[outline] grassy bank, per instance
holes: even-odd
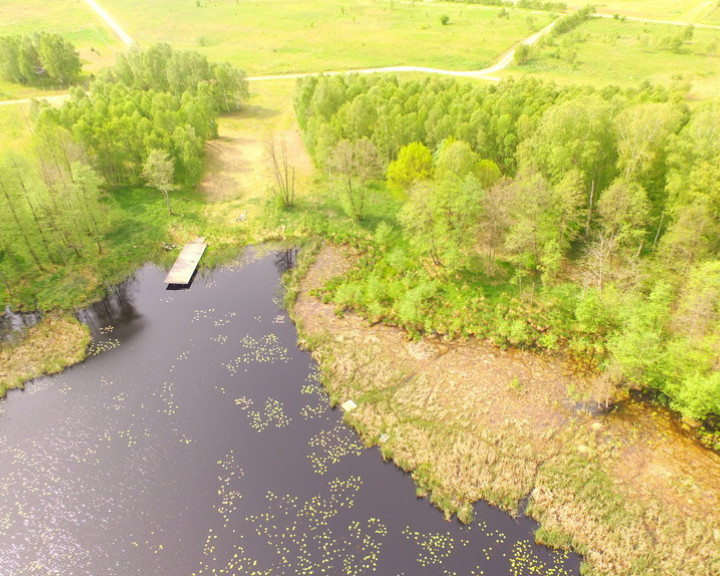
[[[447,514],[468,522],[472,516],[471,503],[481,498],[517,514],[520,499],[530,494],[528,513],[542,523],[536,539],[549,544],[572,548],[586,556],[585,574],[711,575],[720,570],[720,485],[720,458],[682,435],[669,417],[638,404],[602,415],[575,411],[573,391],[594,384],[572,373],[562,361],[520,351],[502,351],[481,341],[449,342],[431,338],[411,342],[403,331],[383,325],[371,326],[355,315],[336,316],[332,305],[323,304],[313,293],[331,277],[347,273],[353,261],[336,249],[322,248],[314,264],[301,263],[300,270],[309,270],[299,285],[293,311],[302,342],[311,348],[322,369],[324,383],[335,405],[351,398],[359,407],[344,416],[347,423],[356,429],[367,446],[377,445],[384,456],[412,475],[419,496],[426,496]]]
[[[83,361],[90,338],[89,328],[79,323],[71,314],[49,313],[38,324],[28,329],[26,335],[20,343],[12,345],[8,343],[0,344],[0,396],[4,396],[8,390],[23,386],[26,381],[40,376],[60,372],[67,366]]]

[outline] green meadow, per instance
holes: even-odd
[[[593,4],[599,13],[616,14],[639,18],[688,22],[708,22],[708,18],[712,19],[711,14],[717,6],[717,2],[712,0],[606,0]],[[580,7],[587,3],[581,2],[572,2],[568,4],[573,7]]]
[[[323,3],[310,3],[304,0],[282,0],[251,3],[233,1],[160,0],[150,3],[137,0],[111,0],[104,4],[120,25],[141,45],[145,46],[158,42],[167,42],[178,48],[199,50],[211,60],[227,61],[243,68],[249,75],[333,70],[400,65],[413,65],[465,70],[482,68],[494,62],[498,56],[518,42],[551,22],[552,14],[512,10],[508,17],[498,17],[500,8],[460,4],[341,0]],[[449,16],[448,25],[443,25],[439,19],[444,15]]]
[[[599,86],[610,84],[633,86],[645,81],[666,85],[679,82],[691,83],[693,96],[700,98],[712,97],[720,91],[720,30],[694,27],[691,37],[673,45],[672,40],[683,34],[685,29],[679,26],[614,19],[593,18],[569,33],[558,37],[546,37],[542,45],[536,46],[529,62],[524,65],[513,64],[499,75],[531,74],[563,84],[584,83]]]

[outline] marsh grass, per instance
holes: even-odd
[[[88,327],[82,325],[70,314],[49,313],[38,324],[27,329],[27,334],[17,346],[6,343],[0,344],[0,396],[4,396],[8,390],[24,386],[25,381],[47,374],[59,373],[66,367],[81,361],[85,358],[87,347],[91,339]]]

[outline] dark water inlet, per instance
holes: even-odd
[[[164,291],[163,271],[148,265],[83,316],[95,335],[89,359],[58,376],[38,380],[0,405],[0,574],[84,576],[116,575],[201,576],[213,574],[246,575],[516,576],[578,574],[580,558],[533,544],[534,523],[526,518],[516,519],[483,503],[476,506],[476,520],[470,527],[447,521],[425,500],[418,500],[410,478],[382,459],[376,449],[363,449],[354,433],[342,424],[340,411],[329,408],[312,358],[295,346],[297,332],[280,305],[279,276],[294,264],[295,251],[277,251],[261,257],[249,253],[235,266],[198,275],[190,291]]]

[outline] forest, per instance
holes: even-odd
[[[720,262],[717,255],[720,248],[720,99],[689,105],[682,91],[644,84],[635,89],[566,87],[531,79],[477,86],[452,80],[401,81],[394,77],[310,77],[299,80],[294,103],[305,142],[315,162],[327,171],[348,215],[359,221],[368,217],[368,202],[384,203],[387,215],[369,224],[375,233],[361,241],[364,257],[351,274],[335,279],[325,290],[325,298],[343,309],[357,310],[369,320],[401,326],[414,335],[491,338],[498,344],[570,354],[579,367],[603,371],[609,402],[630,390],[641,390],[690,418],[716,425],[720,410]]]
[[[74,306],[85,287],[102,289],[97,278],[123,269],[123,262],[133,264],[127,250],[133,248],[128,226],[143,225],[131,211],[118,207],[124,193],[138,189],[155,189],[165,196],[168,212],[172,212],[171,190],[194,189],[203,172],[205,141],[218,135],[216,120],[221,111],[236,110],[248,93],[245,74],[228,64],[211,64],[199,53],[175,51],[166,44],[143,50],[137,49],[118,56],[117,65],[91,82],[89,88],[72,87],[69,99],[56,109],[45,102],[36,105],[29,123],[33,138],[26,152],[6,151],[0,155],[0,210],[9,216],[0,219],[0,283],[11,300],[35,307]],[[144,210],[137,200],[132,200],[134,210]]]
[[[32,35],[22,35],[0,36],[0,77],[10,81],[22,84],[39,85],[53,85],[66,86],[78,81],[82,69],[82,65],[78,54],[73,45],[60,35],[46,32],[37,32]]]

